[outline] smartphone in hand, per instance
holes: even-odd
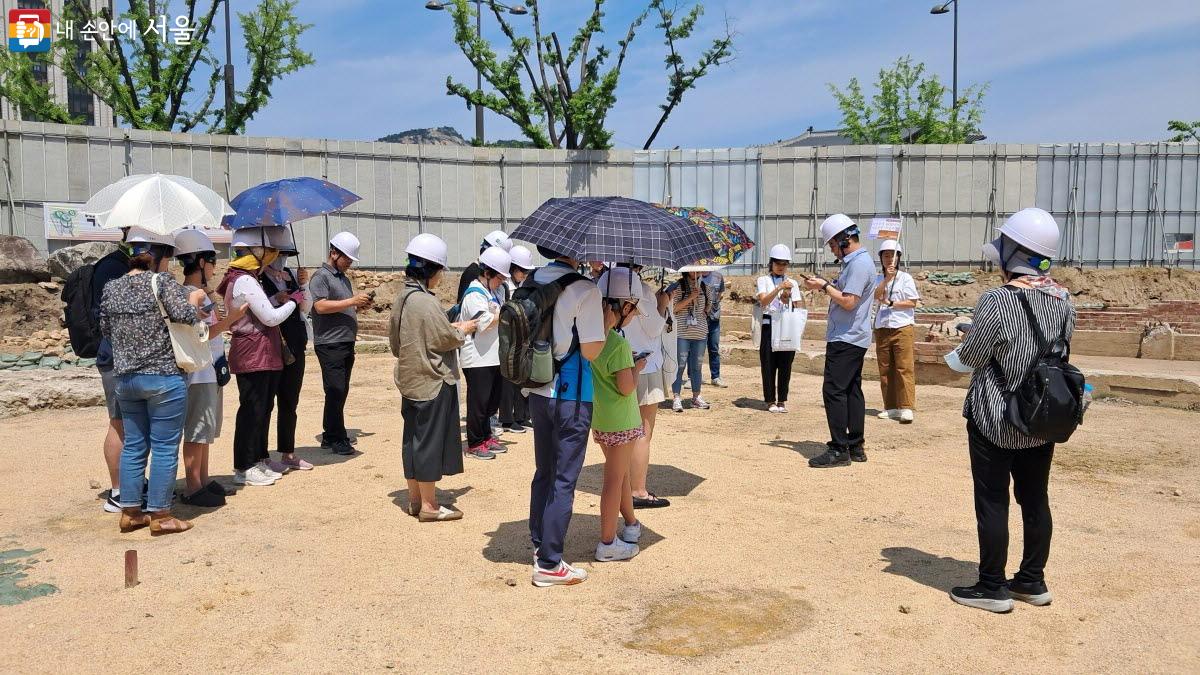
[[[483,315],[490,313],[486,310],[481,310],[470,317],[470,320],[476,320],[480,319]]]
[[[633,359],[636,362],[644,359],[648,357],[652,352],[648,350],[642,351],[634,354]]]

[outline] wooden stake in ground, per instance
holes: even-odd
[[[131,588],[138,585],[138,564],[137,551],[131,549],[125,551],[124,561],[125,583],[125,588]]]

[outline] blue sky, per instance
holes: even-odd
[[[988,82],[983,130],[994,142],[1140,141],[1164,139],[1169,118],[1200,119],[1200,1],[1127,2],[1120,0],[963,0],[959,16],[959,86]],[[926,64],[950,85],[952,17],[929,15],[933,0],[811,0],[708,0],[698,33],[710,36],[728,20],[737,32],[735,61],[709,75],[686,97],[658,137],[654,147],[731,147],[771,142],[801,133],[806,127],[835,128],[841,118],[825,83],[845,84],[852,75],[870,83],[880,67],[907,53]],[[257,135],[370,140],[408,128],[450,125],[469,137],[474,131],[473,113],[445,92],[445,76],[473,83],[473,70],[451,41],[450,15],[425,9],[423,0],[301,0],[298,9],[303,20],[314,25],[302,40],[318,63],[276,85],[272,102],[249,124],[249,133]],[[666,86],[661,35],[648,20],[636,38],[618,89],[618,101],[610,117],[618,147],[640,147],[656,122]],[[555,30],[567,41],[591,8],[586,0],[542,0],[543,31]],[[644,3],[640,0],[608,0],[607,44],[614,44]],[[488,139],[521,137],[514,125],[489,112],[486,119]],[[484,31],[498,49],[505,43],[487,14]],[[689,46],[692,58],[706,44],[695,37]],[[516,25],[529,28],[528,17],[510,17]]]

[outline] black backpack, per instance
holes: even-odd
[[[522,286],[514,291],[511,298],[500,309],[499,340],[500,372],[504,378],[522,388],[537,388],[553,382],[560,365],[553,357],[552,338],[554,306],[563,290],[570,284],[587,279],[578,273],[568,273],[550,283],[538,285],[531,274]],[[572,351],[577,348],[573,342]]]
[[[1063,336],[1050,343],[1042,332],[1028,300],[1023,293],[1013,289],[1025,311],[1031,330],[1038,340],[1038,357],[1013,389],[1004,392],[1005,419],[1023,434],[1041,440],[1054,443],[1065,443],[1081,423],[1084,410],[1083,402],[1085,378],[1081,372],[1069,363],[1070,346]],[[998,362],[993,360],[997,370],[1001,372]]]
[[[65,304],[64,316],[73,352],[81,358],[95,358],[102,338],[98,318],[93,315],[93,302],[96,290],[92,287],[96,262],[83,265],[71,272],[66,281],[60,297]]]

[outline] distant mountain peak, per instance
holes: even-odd
[[[443,127],[410,129],[399,133],[388,135],[377,140],[381,142],[454,146],[469,146],[470,144],[454,127],[444,126]]]

